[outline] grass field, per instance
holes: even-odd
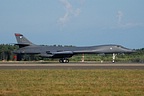
[[[144,96],[144,70],[0,70],[0,96]]]

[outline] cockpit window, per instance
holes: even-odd
[[[121,48],[121,46],[117,45],[117,47]]]
[[[129,49],[122,46],[117,45],[118,48]]]

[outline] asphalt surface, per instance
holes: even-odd
[[[102,64],[86,63],[50,63],[46,64],[0,64],[0,68],[1,70],[4,69],[69,69],[67,70],[72,69],[144,69],[144,64],[138,63],[132,64],[134,63],[130,64],[125,64],[127,63],[119,64],[114,64],[116,63],[112,64],[114,63],[110,64]]]

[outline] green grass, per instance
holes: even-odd
[[[0,70],[0,96],[143,96],[144,94],[144,70]]]

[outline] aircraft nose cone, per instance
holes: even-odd
[[[133,53],[137,51],[132,49],[127,49],[127,53]]]
[[[132,52],[136,52],[136,50],[132,50]]]

